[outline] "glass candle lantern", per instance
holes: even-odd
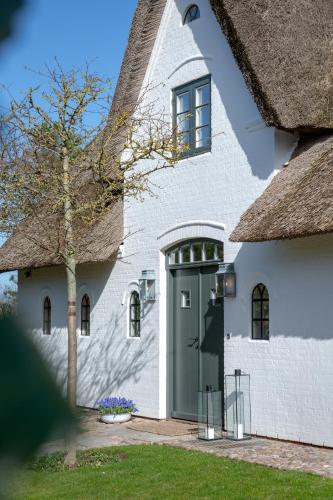
[[[199,391],[198,396],[198,438],[205,440],[215,440],[222,439],[222,391],[212,391],[208,386],[205,391]]]
[[[226,398],[225,402],[226,414],[226,422],[227,438],[234,440],[242,440],[251,438],[251,414],[250,391],[250,375],[242,373],[240,369],[236,369],[232,375],[225,375],[225,390]]]

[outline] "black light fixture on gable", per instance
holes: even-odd
[[[234,270],[234,263],[220,263],[219,268],[215,275],[216,281],[216,298],[231,297],[236,297],[236,274]]]

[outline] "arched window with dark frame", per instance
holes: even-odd
[[[254,287],[252,294],[252,339],[257,340],[269,340],[269,294],[267,289],[265,285],[260,283]]]
[[[89,297],[86,293],[82,298],[81,305],[81,335],[84,336],[89,336],[90,334],[90,301]]]
[[[50,297],[46,296],[43,303],[43,334],[46,335],[50,335],[51,333],[51,302]]]
[[[130,337],[140,337],[141,323],[141,307],[139,293],[136,291],[132,291],[130,296],[129,313],[129,333]]]
[[[189,6],[186,11],[183,20],[183,25],[188,24],[193,21],[199,18],[200,18],[200,10],[198,6],[199,5],[193,4]]]

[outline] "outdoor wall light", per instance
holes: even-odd
[[[236,297],[236,274],[234,270],[234,263],[220,263],[219,268],[215,275],[216,281],[216,298],[231,297]]]
[[[143,302],[151,301],[155,301],[156,300],[155,293],[155,282],[156,284],[155,271],[153,270],[143,270],[142,273],[141,279],[139,280],[140,292],[140,300]]]

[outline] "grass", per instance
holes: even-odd
[[[310,474],[293,471],[281,471],[257,465],[234,460],[220,458],[212,455],[157,445],[132,446],[107,448],[81,453],[81,466],[73,470],[64,470],[59,454],[53,457],[37,461],[16,480],[14,492],[10,498],[18,500],[43,499],[90,499],[188,499],[192,498],[247,499],[324,499],[333,498],[333,480]]]

